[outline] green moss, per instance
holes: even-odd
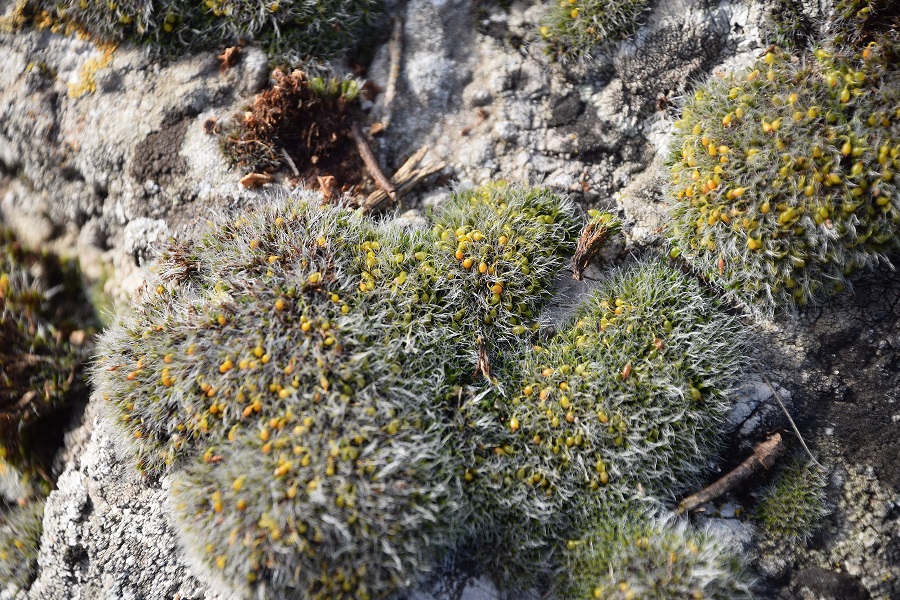
[[[354,213],[291,199],[211,230],[194,249],[173,248],[164,258],[150,294],[105,335],[94,380],[126,437],[136,441],[142,467],[154,470],[175,464],[175,511],[188,545],[206,567],[237,586],[265,586],[281,594],[293,590],[311,597],[378,597],[409,582],[455,537],[449,521],[460,498],[448,483],[453,455],[445,450],[454,385],[474,371],[474,330],[504,336],[511,328],[504,313],[488,324],[474,306],[476,319],[452,319],[460,287],[484,294],[491,274],[469,267],[449,280],[443,265],[460,262],[439,243],[443,230],[409,230],[374,224]],[[489,192],[496,221],[472,247],[483,248],[510,226],[535,229],[509,238],[516,249],[496,275],[507,276],[526,252],[534,274],[520,275],[508,294],[527,287],[536,299],[546,298],[546,255],[553,252],[560,211],[572,209],[555,196],[512,189]],[[481,190],[452,199],[442,227],[466,228],[462,205],[477,211]],[[522,300],[523,306],[537,311],[539,300]]]
[[[765,23],[768,36],[771,42],[782,48],[806,48],[813,38],[813,24],[804,12],[802,4],[792,0],[776,0],[771,11],[767,16]]]
[[[44,508],[44,501],[30,501],[26,506],[17,506],[4,513],[0,513],[0,581],[4,586],[11,585],[20,589],[28,589],[37,574],[37,561],[42,531],[42,523]]]
[[[900,199],[895,174],[900,162],[900,74],[891,48],[872,40],[861,51],[819,48],[809,56],[794,56],[775,49],[743,73],[714,76],[687,101],[673,139],[669,169],[669,193],[672,204],[672,221],[667,231],[674,257],[679,255],[735,299],[766,315],[778,307],[802,305],[845,288],[851,273],[883,261],[898,245],[897,227],[900,222]]]
[[[49,443],[58,429],[52,419],[68,406],[82,388],[81,366],[90,348],[90,340],[95,324],[90,306],[83,293],[80,272],[76,263],[51,254],[28,250],[8,230],[0,229],[0,457],[26,473],[49,462],[56,447]],[[39,435],[33,435],[33,425],[42,422]],[[70,337],[78,338],[79,344],[70,343]]]
[[[852,44],[859,47],[873,40],[879,40],[883,45],[892,46],[897,52],[897,44],[900,40],[900,10],[893,0],[839,0],[835,2],[833,19],[830,26],[834,33],[834,41],[835,45]]]
[[[644,516],[637,510],[634,516],[623,518],[617,515],[603,521],[582,538],[569,541],[566,568],[560,583],[562,597],[574,599],[628,600],[641,598],[675,600],[695,598],[728,600],[751,597],[747,579],[733,551],[722,538],[709,532],[694,531],[683,521],[668,522]]]
[[[649,8],[650,0],[555,0],[549,3],[548,12],[545,22],[540,29],[540,34],[549,44],[550,51],[555,55],[564,58],[583,58],[589,56],[592,50],[604,43],[623,39],[636,29],[641,16]]]
[[[49,253],[31,250],[21,244],[9,230],[0,228],[0,484],[5,494],[18,499],[18,504],[0,508],[0,583],[24,589],[30,585],[36,574],[44,501],[53,484],[50,467],[69,419],[69,406],[84,391],[82,367],[91,348],[91,339],[96,326],[91,306],[85,296],[77,263]]]
[[[819,527],[823,518],[828,515],[825,490],[827,482],[818,469],[810,465],[802,458],[795,458],[786,464],[781,470],[773,483],[763,494],[757,507],[756,515],[769,538],[778,541],[806,541]]]
[[[574,206],[545,189],[523,189],[500,183],[454,194],[436,217],[432,234],[435,238],[435,267],[440,274],[439,293],[453,309],[448,325],[468,331],[472,336],[483,335],[495,349],[512,344],[525,333],[536,329],[540,309],[551,296],[552,284],[564,264],[562,256],[573,251],[581,223]]]
[[[301,195],[281,200],[211,230],[193,247],[171,246],[139,304],[105,333],[93,377],[107,413],[144,470],[172,473],[175,523],[192,557],[223,588],[278,597],[377,598],[406,588],[444,554],[467,544],[508,558],[497,577],[521,573],[520,582],[548,577],[559,564],[562,543],[591,523],[601,509],[624,515],[624,503],[642,494],[670,495],[698,474],[713,449],[725,407],[724,391],[741,370],[739,327],[691,281],[655,262],[612,274],[563,331],[534,349],[540,316],[581,227],[573,205],[546,191],[497,184],[453,194],[430,228],[403,228],[389,222],[376,224],[345,208],[321,206]]]
[[[498,556],[495,573],[508,572],[511,580],[539,573],[536,564],[553,562],[552,555],[573,532],[581,531],[605,512],[622,516],[624,504],[644,494],[665,499],[695,480],[717,445],[717,432],[726,408],[724,392],[741,372],[743,351],[738,322],[720,311],[695,282],[653,260],[612,272],[578,309],[573,321],[545,344],[534,346],[502,379],[510,384],[505,394],[477,396],[462,406],[465,426],[457,437],[472,444],[460,453],[470,462],[461,466],[469,494],[477,506],[469,522],[474,537],[488,537],[487,547]]]
[[[43,0],[38,4],[68,22],[76,23],[92,35],[103,41],[125,41],[146,42],[165,54],[170,54],[233,45],[242,40],[258,40],[274,59],[293,64],[300,60],[324,58],[338,54],[352,47],[377,18],[381,5],[378,0],[317,0],[309,2],[294,0],[249,1],[245,0],[207,0],[203,2],[188,0],[167,0],[149,3],[143,0]]]

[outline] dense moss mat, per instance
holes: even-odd
[[[573,533],[586,530],[599,509],[618,511],[642,489],[664,497],[697,475],[715,445],[726,389],[741,369],[739,327],[693,282],[654,261],[612,275],[562,331],[537,347],[541,314],[583,222],[572,204],[544,190],[496,184],[454,194],[427,229],[375,223],[345,208],[321,206],[302,195],[275,201],[230,223],[214,226],[195,247],[173,246],[166,252],[144,298],[105,333],[93,377],[107,412],[146,472],[173,472],[172,508],[183,540],[211,580],[250,594],[254,589],[274,597],[377,598],[408,586],[444,553],[464,546],[496,549],[498,539],[508,542],[508,573],[517,565],[549,578],[562,560],[559,550]],[[538,552],[546,557],[531,569],[526,562]]]
[[[845,288],[852,273],[883,261],[899,245],[900,199],[894,173],[900,165],[900,75],[890,49],[872,41],[861,52],[819,48],[810,56],[796,56],[774,49],[744,73],[711,78],[686,104],[673,142],[669,170],[673,220],[667,229],[673,256],[681,255],[731,297],[764,314],[778,307],[800,306]]]
[[[28,249],[8,230],[0,228],[0,481],[5,493],[17,502],[0,507],[0,582],[23,589],[30,585],[36,574],[44,500],[54,484],[52,461],[63,440],[63,433],[71,418],[70,409],[78,399],[87,400],[83,371],[98,324],[86,296],[77,262],[50,253]]]
[[[555,0],[548,2],[547,15],[539,31],[541,36],[548,44],[549,52],[564,60],[587,58],[593,50],[605,43],[620,40],[635,31],[642,15],[650,8],[650,0]]]
[[[120,0],[113,2],[105,0],[37,0],[22,3],[20,22],[26,23],[30,20],[41,26],[75,27],[99,41],[116,43],[124,41],[145,44],[160,56],[169,57],[206,49],[217,49],[249,41],[258,41],[275,62],[293,65],[300,61],[325,59],[341,54],[365,41],[364,37],[380,19],[382,4],[379,0],[282,0],[272,1],[238,0]]]

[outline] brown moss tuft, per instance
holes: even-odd
[[[245,172],[274,172],[286,163],[297,170],[296,175],[309,185],[315,186],[319,176],[334,176],[345,190],[361,182],[362,163],[350,134],[352,108],[358,95],[358,89],[354,81],[327,80],[320,78],[308,78],[304,72],[297,70],[287,75],[277,68],[272,75],[273,85],[256,96],[251,106],[241,115],[237,115],[224,134],[222,144],[226,156]]]

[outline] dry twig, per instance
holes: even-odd
[[[390,124],[392,116],[392,105],[396,92],[396,85],[399,78],[402,52],[402,42],[403,24],[401,19],[395,18],[393,21],[393,32],[389,43],[390,61],[390,67],[388,79],[384,97],[383,110],[383,115],[380,125],[379,132],[387,129]]]
[[[797,426],[781,400],[779,395],[772,384],[759,368],[757,368],[757,372],[769,388],[788,420],[793,430],[811,461],[820,471],[824,471],[824,467],[817,461],[806,444]]]
[[[681,514],[691,511],[704,504],[724,494],[760,470],[771,468],[779,457],[785,453],[786,448],[779,433],[775,433],[755,448],[753,454],[745,460],[737,467],[703,490],[684,499],[679,505],[677,512]]]
[[[359,153],[370,173],[379,187],[393,200],[396,198],[396,191],[390,180],[385,176],[378,163],[358,123],[354,121],[351,127],[351,134],[357,146]]]
[[[299,177],[300,173],[296,165],[293,160],[290,156],[286,149],[281,148],[281,153],[283,158],[290,168],[292,172],[295,177]]]
[[[480,374],[489,382],[493,382],[488,352],[487,345],[483,337],[479,335],[477,339],[478,353],[478,362],[474,376],[476,379]]]

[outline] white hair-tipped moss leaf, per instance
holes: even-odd
[[[726,392],[742,373],[744,344],[740,322],[720,309],[695,281],[653,260],[611,272],[576,312],[572,322],[544,344],[532,348],[504,377],[513,384],[507,396],[481,394],[461,407],[465,423],[458,437],[468,442],[464,479],[477,508],[470,522],[473,536],[502,540],[497,572],[508,570],[510,579],[519,578],[537,556],[550,557],[565,537],[581,530],[598,515],[639,497],[667,498],[697,479],[715,449],[726,408]]]
[[[22,506],[15,506],[4,512],[0,512],[0,586],[11,586],[20,590],[25,590],[32,584],[37,572],[37,561],[43,527],[44,500],[33,500]]]
[[[454,479],[457,459],[448,440],[458,386],[474,372],[476,333],[513,341],[521,309],[537,313],[563,258],[551,256],[567,245],[578,227],[571,204],[545,192],[498,186],[457,195],[434,229],[410,230],[389,224],[378,225],[344,208],[321,206],[304,196],[277,201],[230,223],[215,226],[192,248],[175,245],[166,251],[140,303],[105,333],[93,378],[109,415],[145,470],[174,469],[172,506],[181,536],[195,561],[220,585],[282,597],[377,598],[409,585],[426,570],[436,554],[454,546],[465,491]],[[471,237],[471,249],[490,268],[461,271],[453,249],[444,249],[442,234],[449,228]],[[517,304],[491,315],[492,305],[477,296],[516,297]],[[509,276],[508,290],[490,289]],[[463,307],[469,310],[463,319],[453,317]]]
[[[574,205],[546,189],[521,187],[499,182],[473,189],[455,192],[436,217],[432,232],[436,239],[434,261],[437,272],[436,291],[448,307],[452,307],[450,326],[468,332],[472,340],[479,334],[484,334],[495,347],[507,345],[536,328],[540,309],[552,294],[552,283],[565,264],[564,255],[573,252],[582,223]]]
[[[649,8],[650,0],[564,0],[548,2],[547,14],[539,30],[541,37],[548,43],[550,52],[565,59],[580,59],[588,57],[594,49],[605,43],[621,40],[635,31],[643,14]]]
[[[883,261],[900,246],[900,195],[895,174],[900,166],[900,78],[892,46],[876,39],[861,48],[824,45],[807,54],[792,55],[774,48],[744,72],[714,76],[687,99],[672,142],[669,166],[669,194],[672,205],[672,221],[667,230],[673,256],[680,255],[729,296],[761,314],[771,314],[776,308],[803,305],[846,288],[850,274]]]
[[[275,60],[294,64],[300,60],[326,58],[340,53],[352,47],[362,39],[367,28],[372,26],[380,15],[382,7],[380,0],[207,0],[203,2],[188,0],[165,0],[149,3],[145,0],[41,0],[38,5],[66,22],[74,23],[101,41],[131,41],[148,43],[158,51],[169,54],[233,45],[243,41],[258,41]]]
[[[63,443],[61,430],[66,419],[65,412],[84,387],[82,366],[91,347],[91,339],[97,324],[83,288],[81,275],[76,261],[62,258],[52,253],[28,248],[17,240],[11,231],[0,227],[0,457],[27,475],[45,479],[57,445]]]
[[[679,600],[689,598],[702,598],[712,600],[751,599],[748,577],[734,551],[722,537],[710,531],[693,530],[687,522],[642,515],[637,508],[631,515],[614,514],[600,521],[582,537],[567,541],[567,564],[558,584],[564,598],[590,600],[630,600],[634,599]]]

